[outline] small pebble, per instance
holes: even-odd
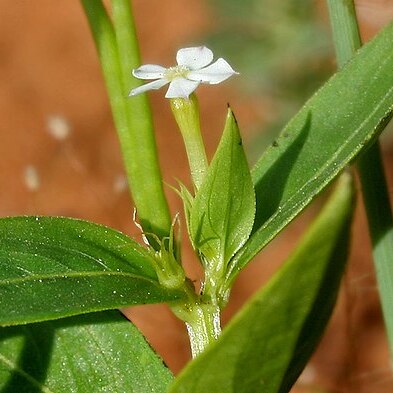
[[[60,115],[49,115],[47,118],[47,130],[51,136],[57,140],[62,141],[66,139],[69,135],[71,131],[71,129],[69,121],[64,117]]]
[[[25,169],[24,174],[24,181],[26,186],[28,190],[33,191],[37,191],[40,187],[40,180],[38,172],[36,168],[32,165],[28,165]]]

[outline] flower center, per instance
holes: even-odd
[[[175,79],[180,77],[187,78],[187,75],[190,71],[191,70],[187,67],[183,65],[177,65],[179,66],[174,66],[169,68],[165,71],[164,76],[167,80],[171,81]]]

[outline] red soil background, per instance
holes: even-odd
[[[137,237],[139,233],[132,221],[132,206],[128,192],[123,186],[124,171],[101,74],[90,32],[78,1],[28,0],[0,1],[0,138],[0,216],[29,214],[62,215],[83,218],[108,225]],[[393,392],[393,380],[375,281],[363,209],[359,200],[350,262],[343,283],[337,307],[319,348],[292,392]],[[214,30],[215,13],[204,1],[192,0],[134,0],[134,6],[144,62],[171,64],[177,48],[201,43],[198,38],[205,32]],[[173,317],[166,306],[141,306],[124,311],[138,325],[174,372],[178,372],[189,359],[188,339],[183,325]],[[235,285],[230,304],[224,315],[225,322],[272,273],[294,247],[302,232],[315,213],[317,207],[311,207],[268,247],[242,274]],[[236,90],[233,81],[214,88],[201,88],[198,92],[205,138],[209,155],[213,153],[222,128],[227,102],[231,102],[241,126],[246,129],[255,122],[263,109]],[[176,178],[189,183],[187,164],[181,141],[163,95],[161,91],[150,95],[154,111],[160,157],[166,182],[173,185]],[[390,0],[364,0],[356,2],[364,39],[368,39],[393,18],[393,6]],[[200,279],[200,270],[187,246],[184,256],[191,279]],[[181,203],[175,193],[167,186],[167,192],[173,212],[182,211]],[[385,159],[391,190],[393,150],[386,146]],[[49,131],[54,129],[69,131],[69,136],[62,140],[56,139]]]

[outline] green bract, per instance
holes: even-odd
[[[244,151],[237,123],[231,110],[228,110],[226,123],[222,138],[202,184],[196,195],[192,205],[189,224],[191,237],[194,247],[199,253],[206,272],[206,285],[205,290],[209,290],[210,285],[219,286],[225,275],[227,265],[231,258],[243,245],[247,241],[252,229],[255,213],[255,198],[252,181]]]

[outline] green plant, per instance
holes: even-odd
[[[157,66],[141,66],[129,0],[112,0],[111,19],[100,0],[82,0],[96,44],[121,145],[130,188],[146,244],[142,245],[115,230],[86,221],[56,217],[12,217],[0,219],[0,321],[2,325],[0,349],[0,385],[3,392],[105,392],[287,392],[296,380],[320,339],[334,306],[348,251],[354,192],[350,171],[346,168],[360,155],[360,168],[367,205],[387,328],[392,343],[391,283],[392,233],[391,216],[378,149],[373,145],[391,116],[393,108],[393,24],[389,26],[348,61],[359,44],[354,6],[350,1],[334,0],[328,1],[341,69],[300,110],[250,171],[234,112],[229,108],[222,137],[211,162],[207,161],[200,129],[197,99],[193,92],[200,82],[215,84],[236,73],[223,58],[212,64],[212,52],[204,47],[182,49],[177,54],[178,65],[168,69]],[[146,96],[138,93],[170,83],[167,96],[185,143],[194,187],[190,190],[180,183],[178,192],[183,201],[188,235],[206,275],[201,289],[198,293],[182,268],[180,244],[175,232],[176,221],[170,215],[162,184],[150,111]],[[220,313],[227,303],[233,284],[239,273],[271,240],[338,176],[338,181],[328,201],[289,259],[267,284],[243,308],[221,332]],[[115,309],[123,306],[166,302],[187,327],[194,358],[176,379],[146,343],[141,333]],[[129,76],[132,68],[136,77],[158,80],[142,87],[136,79]]]

